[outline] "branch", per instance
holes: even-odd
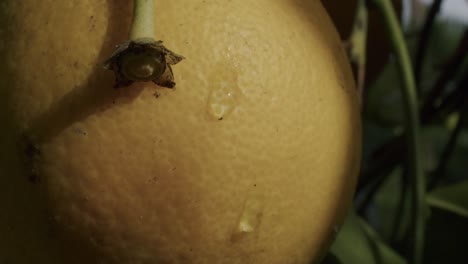
[[[130,39],[134,40],[141,38],[151,38],[155,39],[154,20],[154,13],[155,11],[154,0],[134,0],[134,10],[131,28],[130,33]]]
[[[357,8],[356,17],[354,21],[353,29],[349,41],[349,55],[351,63],[352,64],[357,86],[359,96],[361,105],[363,104],[364,87],[365,79],[366,53],[366,48],[368,32],[368,10],[366,0],[359,0]]]
[[[419,40],[416,58],[415,63],[415,72],[414,70],[416,80],[419,85],[420,80],[425,57],[427,50],[432,29],[435,19],[441,8],[442,0],[435,0],[430,9],[428,14]]]
[[[377,8],[388,32],[389,39],[394,50],[403,84],[402,89],[405,117],[405,125],[406,129],[405,133],[409,159],[407,164],[411,178],[412,196],[414,215],[412,222],[413,232],[412,236],[413,240],[412,259],[412,263],[417,264],[421,264],[423,255],[425,223],[425,180],[422,167],[422,159],[420,149],[420,131],[418,104],[416,86],[409,54],[395,11],[390,0],[372,0]]]
[[[432,174],[432,178],[428,187],[430,189],[435,188],[445,174],[448,163],[454,151],[461,131],[466,119],[466,111],[462,111],[459,116],[457,123],[451,134],[447,143],[441,155],[438,165]]]
[[[446,87],[448,82],[453,79],[463,63],[464,60],[468,54],[468,28],[465,32],[454,53],[449,59],[449,61],[443,72],[439,76],[434,86],[431,90],[426,97],[425,101],[422,108],[422,120],[427,119],[429,114],[435,107],[435,103],[437,99],[443,92]]]
[[[438,105],[435,104],[448,86],[449,81],[453,79],[460,70],[468,54],[468,28],[461,39],[456,49],[450,57],[446,66],[443,71],[439,76],[433,87],[427,96],[420,111],[420,122],[424,125],[430,124],[439,118],[458,110],[457,108],[464,97],[465,90],[461,84],[452,92],[440,101]],[[403,156],[406,149],[403,136],[398,135],[390,139],[375,150],[373,155],[368,163],[369,167],[363,167],[358,186],[358,190],[361,190],[369,184],[376,180],[376,176],[381,176],[383,171],[394,168],[402,162]]]

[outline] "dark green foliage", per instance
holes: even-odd
[[[468,243],[468,73],[468,27],[457,25],[427,17],[432,23],[424,23],[416,28],[406,30],[417,34],[408,34],[406,41],[411,53],[418,77],[421,130],[419,134],[423,161],[426,193],[423,213],[426,225],[422,263],[467,263],[466,251]],[[415,227],[414,216],[414,200],[410,168],[407,145],[403,136],[405,129],[405,105],[401,92],[402,83],[397,61],[390,59],[387,65],[375,82],[365,84],[366,97],[363,103],[363,153],[362,170],[355,201],[355,206],[330,251],[330,255],[323,263],[363,264],[370,263],[412,263],[414,251],[413,231]],[[421,42],[421,32],[425,32],[425,43]],[[420,53],[422,44],[426,52]],[[437,17],[437,12],[430,14]],[[423,25],[428,28],[422,30]],[[372,48],[372,42],[368,48]]]

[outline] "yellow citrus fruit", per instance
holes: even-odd
[[[126,88],[114,89],[114,76],[101,65],[112,53],[115,46],[126,40],[131,22],[132,1],[124,0],[63,1],[7,0],[1,2],[0,43],[0,120],[2,124],[0,163],[0,263],[238,263],[273,264],[306,263],[319,260],[342,221],[353,195],[360,156],[360,132],[359,109],[350,69],[337,34],[320,1],[292,0],[223,1],[215,0],[156,0],[155,30],[166,46],[187,59],[173,67],[177,89],[161,88],[152,83],[138,83]]]

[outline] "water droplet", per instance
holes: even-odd
[[[234,233],[231,238],[232,241],[236,241],[248,234],[255,232],[258,228],[260,224],[263,213],[263,202],[258,199],[248,199],[245,203],[240,217]]]
[[[219,84],[219,88],[212,90],[209,100],[209,110],[210,114],[216,118],[216,119],[221,120],[228,116],[235,108],[237,103],[236,100],[236,95],[234,91],[230,89],[230,85],[226,83],[221,83],[223,84]]]
[[[210,92],[208,100],[208,111],[210,115],[218,120],[223,120],[233,112],[238,105],[241,94],[240,88],[238,87],[238,83],[236,69],[232,66],[221,65],[215,68],[218,70],[212,74],[209,82],[210,88]]]

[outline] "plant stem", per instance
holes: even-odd
[[[424,64],[424,60],[428,45],[432,30],[433,25],[436,17],[440,10],[443,0],[435,0],[430,9],[425,22],[421,35],[419,39],[418,48],[415,63],[415,75],[417,83],[420,84],[420,80],[422,71],[422,68]]]
[[[390,0],[372,0],[378,10],[388,32],[388,36],[396,56],[403,85],[402,92],[404,102],[405,120],[406,132],[405,130],[406,141],[409,159],[407,164],[411,178],[412,199],[414,214],[412,221],[413,232],[412,235],[413,243],[411,264],[421,264],[422,262],[425,234],[425,180],[422,167],[422,161],[420,149],[420,130],[416,84],[408,50],[394,9]]]
[[[395,244],[397,244],[399,236],[402,232],[401,233],[403,223],[404,222],[400,220],[405,213],[405,203],[407,199],[408,189],[408,171],[406,167],[404,167],[402,172],[400,176],[400,189],[401,193],[399,196],[398,206],[395,212],[391,234],[390,239],[390,243],[394,245]]]
[[[437,167],[432,174],[432,178],[428,187],[430,190],[435,188],[440,181],[445,175],[448,163],[455,149],[457,141],[460,135],[462,129],[465,122],[466,115],[466,111],[462,111],[459,115],[456,126],[455,126],[443,151]]]
[[[132,23],[130,33],[130,39],[133,40],[141,38],[155,38],[154,23],[154,11],[155,7],[154,0],[134,0],[134,11]]]
[[[358,4],[352,32],[349,41],[349,55],[351,63],[353,67],[354,72],[359,96],[361,105],[363,103],[366,61],[366,51],[368,31],[368,15],[367,0],[359,0]]]
[[[128,86],[135,82],[152,82],[161,87],[174,88],[175,85],[173,72],[170,66],[177,64],[185,58],[173,52],[164,46],[161,40],[157,41],[155,37],[154,21],[155,5],[155,0],[134,0],[134,10],[129,39],[123,43],[117,46],[117,50],[114,53],[104,64],[104,68],[114,72],[116,80],[114,87],[116,88]]]
[[[468,86],[468,71],[461,75],[464,76],[459,82],[455,90],[448,95],[443,99],[438,107],[433,109],[428,109],[431,111],[426,112],[421,118],[422,123],[430,122],[431,120],[443,117],[446,117],[451,114],[464,108],[467,102],[468,93],[468,89],[465,88]]]
[[[446,87],[448,82],[453,79],[463,64],[464,61],[468,54],[468,28],[464,33],[455,51],[449,60],[443,71],[438,78],[434,86],[427,95],[421,111],[422,120],[428,117],[428,113],[434,110],[436,101],[443,92]]]

